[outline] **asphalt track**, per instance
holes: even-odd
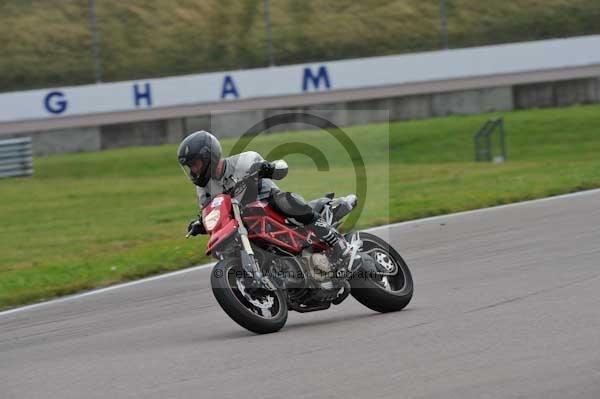
[[[329,311],[306,314],[291,313],[286,327],[279,333],[259,337],[239,328],[219,309],[208,286],[210,269],[204,268],[101,292],[0,314],[0,399],[13,398],[298,398],[600,398],[600,191],[397,225],[377,230],[377,234],[390,238],[412,267],[416,286],[414,301],[403,312],[377,315],[352,299]]]

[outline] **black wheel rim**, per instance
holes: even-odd
[[[383,246],[376,242],[368,239],[361,238],[363,241],[363,245],[362,252],[369,254],[381,266],[386,270],[392,272],[391,275],[379,274],[369,278],[383,289],[390,292],[399,292],[405,289],[407,280],[405,274],[402,260],[396,257],[387,247]]]
[[[276,292],[269,291],[264,289],[246,289],[249,280],[239,267],[229,266],[227,269],[227,283],[228,287],[232,292],[239,303],[249,312],[256,316],[266,319],[273,319],[278,317],[281,311],[281,305],[279,297]]]

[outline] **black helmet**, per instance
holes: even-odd
[[[178,150],[178,160],[182,168],[186,174],[194,184],[204,188],[212,176],[215,176],[216,169],[221,157],[222,152],[220,144],[216,137],[205,131],[197,131],[186,137],[181,143]],[[199,159],[202,161],[200,166],[193,171],[192,169]]]

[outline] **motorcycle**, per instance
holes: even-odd
[[[319,240],[309,226],[298,226],[274,210],[267,202],[255,200],[259,185],[258,173],[254,172],[241,179],[227,181],[224,192],[214,198],[202,210],[204,226],[210,235],[206,252],[218,260],[211,273],[211,287],[216,300],[229,317],[247,330],[261,334],[276,332],[285,325],[289,310],[303,313],[328,309],[332,304],[339,305],[350,295],[366,307],[379,312],[399,311],[409,304],[413,294],[413,282],[410,270],[400,254],[380,237],[364,232],[351,232],[344,235],[349,244],[348,255],[341,259],[334,259],[327,244]],[[354,209],[357,200],[355,195],[335,198],[332,192],[324,197],[309,202],[310,206],[336,229],[342,224],[342,219]]]

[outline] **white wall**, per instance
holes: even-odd
[[[195,104],[284,96],[320,91],[330,91],[487,76],[595,65],[600,65],[600,35],[582,37],[412,54],[267,68],[192,75],[165,78],[38,90],[0,94],[0,123],[80,115],[85,115]]]

